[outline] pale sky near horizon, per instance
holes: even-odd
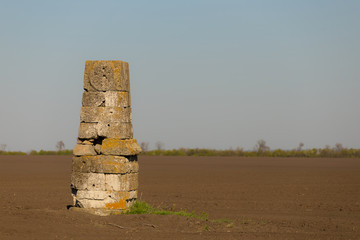
[[[213,1],[209,0],[175,1],[36,1],[1,1],[0,16],[0,144],[7,144],[9,150],[54,150],[57,141],[63,140],[67,149],[71,149],[75,145],[78,132],[85,60],[123,60],[129,62],[130,66],[134,135],[138,142],[149,142],[152,149],[158,140],[168,149],[183,147],[190,148],[212,148],[223,149],[240,147],[251,150],[258,139],[264,139],[270,148],[293,149],[302,141],[306,148],[321,147],[341,143],[346,147],[360,148],[360,26],[360,1],[350,0],[307,0],[289,1],[283,0]]]

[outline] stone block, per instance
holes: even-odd
[[[131,110],[130,106],[126,108],[122,107],[104,107],[103,109],[102,107],[102,112],[100,112],[99,117],[99,122],[106,123],[117,122],[126,123],[130,123],[132,119]]]
[[[96,139],[98,137],[97,132],[97,123],[80,123],[79,132],[78,138],[81,139]]]
[[[138,173],[139,171],[139,165],[137,161],[135,161],[137,162],[133,161],[128,163],[129,167],[129,168],[128,172],[131,173]]]
[[[78,144],[74,147],[73,152],[73,154],[76,156],[83,156],[85,155],[90,156],[97,155],[97,153],[95,151],[94,146],[90,145],[86,145]]]
[[[119,175],[115,174],[106,174],[105,177],[105,190],[110,191],[120,191],[120,180]]]
[[[76,172],[72,172],[71,176],[71,180],[70,184],[72,189],[76,189],[77,190],[82,189],[86,189],[87,185],[87,179],[85,174]]]
[[[86,61],[85,65],[84,82],[84,89],[90,92],[95,91],[101,92],[108,91],[125,91],[129,92],[130,88],[129,79],[129,66],[127,62],[119,61]]]
[[[130,190],[134,190],[138,189],[138,173],[133,173],[125,175],[127,176],[127,181],[129,185],[128,188]]]
[[[72,171],[82,173],[96,173],[119,174],[123,174],[133,172],[136,167],[134,167],[135,162],[129,162],[127,158],[119,156],[110,156],[98,155],[96,156],[85,156],[73,157],[72,166]]]
[[[80,122],[85,123],[98,123],[99,121],[100,115],[102,114],[103,110],[103,108],[101,107],[81,107],[80,116]]]
[[[113,123],[111,122],[124,123],[130,123],[132,119],[131,110],[131,108],[115,107],[81,107],[80,117],[80,121],[84,123],[96,123],[100,122],[104,124]]]
[[[76,194],[77,199],[81,199],[98,200],[103,200],[107,198],[109,193],[110,192],[104,191],[94,191],[82,190],[78,190]]]
[[[81,173],[73,172],[71,176],[71,187],[74,189],[80,190],[99,191],[104,191],[105,189],[105,174],[101,173]]]
[[[94,162],[97,162],[100,156],[98,155],[94,156],[74,156],[72,159],[72,172],[79,173],[85,173],[98,172],[93,170],[95,170]]]
[[[103,156],[101,157],[103,166],[103,171],[104,173],[119,174],[123,174],[129,172],[128,165],[129,167],[129,162],[127,158],[119,156]]]
[[[129,191],[129,188],[130,184],[128,181],[127,174],[105,174],[105,189],[108,191]]]
[[[101,209],[105,208],[104,200],[90,199],[77,199],[76,197],[76,205],[80,206],[81,208],[90,209]]]
[[[98,156],[85,156],[75,157],[75,155],[72,159],[72,172],[83,173],[90,173],[92,168],[92,162],[95,161],[93,160],[98,158]]]
[[[97,173],[104,173],[103,158],[103,156],[99,155],[97,157],[90,160],[90,172]]]
[[[136,190],[132,190],[134,191],[129,191],[129,199],[137,199],[137,197],[138,191]]]
[[[102,122],[97,124],[97,132],[98,136],[107,138],[118,139],[129,139],[133,138],[133,134],[132,125],[131,123],[121,123],[117,122],[103,123]]]
[[[110,91],[104,93],[105,97],[105,107],[130,107],[131,105],[130,93],[128,92]]]
[[[88,208],[109,209],[126,209],[126,201],[129,197],[129,193],[128,192],[116,191],[93,191],[81,190],[77,192],[76,196],[77,204],[84,208]]]
[[[134,156],[128,156],[127,158],[129,162],[128,164],[129,168],[128,169],[128,173],[135,173],[139,172],[139,168],[138,159],[136,155]]]
[[[101,107],[105,106],[105,99],[106,93],[102,92],[86,92],[86,90],[83,94],[82,99],[82,106],[87,107]]]
[[[127,156],[136,155],[140,153],[141,153],[141,149],[136,140],[134,139],[125,140],[117,139],[113,139],[107,138],[109,139],[104,139],[102,143],[102,148],[101,150],[102,154],[107,155],[114,155]]]
[[[93,145],[93,142],[91,141],[85,140],[80,144],[87,145]]]

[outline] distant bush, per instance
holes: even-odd
[[[41,150],[39,151],[33,150],[28,154],[31,155],[71,155],[73,154],[72,150],[67,150],[51,151]]]
[[[51,151],[39,150],[41,151],[32,150],[31,152],[27,153],[19,151],[0,151],[0,155],[72,155],[72,150],[67,150],[55,151]]]
[[[0,151],[0,155],[27,155],[27,153],[19,151]]]

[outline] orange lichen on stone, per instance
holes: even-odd
[[[106,208],[109,209],[124,209],[122,210],[126,209],[126,199],[123,199],[118,202],[110,203],[108,203],[106,204]]]
[[[140,153],[141,153],[141,149],[139,145],[137,143],[136,139],[120,140],[122,139],[104,139],[102,143],[102,147],[101,152],[106,155],[122,155],[127,156],[136,155]]]

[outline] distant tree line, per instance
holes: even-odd
[[[145,152],[141,153],[142,155],[155,156],[228,156],[251,157],[292,157],[315,158],[360,158],[360,149],[344,149],[339,152],[332,149],[325,148],[321,149],[316,148],[298,151],[296,150],[285,150],[279,149],[260,152],[254,151],[245,151],[241,148],[224,150],[193,148],[188,149],[184,148],[179,149],[165,150],[152,150]]]
[[[183,148],[168,150],[164,149],[164,144],[158,141],[155,145],[156,149],[154,150],[148,150],[149,144],[146,142],[139,143],[143,151],[141,155],[156,156],[228,156],[251,157],[292,157],[315,158],[360,158],[360,149],[346,148],[341,145],[343,144],[337,143],[333,148],[326,144],[325,148],[321,148],[303,149],[305,143],[300,143],[297,148],[290,150],[286,150],[278,149],[272,150],[266,145],[266,141],[260,139],[256,144],[253,150],[244,150],[241,148],[222,150],[199,148]],[[6,151],[6,144],[0,144],[0,155],[72,155],[72,150],[66,150],[63,142],[59,141],[56,145],[57,150],[55,151],[40,150],[40,151],[33,150],[27,153],[19,151]]]
[[[26,153],[19,151],[6,151],[7,145],[5,144],[0,144],[0,155],[27,155]]]
[[[293,157],[316,158],[360,158],[360,149],[346,148],[343,147],[342,144],[338,143],[332,148],[328,145],[325,146],[325,148],[321,148],[303,149],[304,143],[301,142],[296,149],[288,150],[278,149],[272,150],[266,145],[266,141],[261,139],[256,144],[253,150],[244,150],[241,148],[222,150],[199,148],[182,148],[169,150],[165,150],[158,147],[158,144],[156,144],[157,149],[151,150],[143,149],[142,155],[157,156],[228,156],[251,157]],[[148,143],[141,143],[141,146],[148,146]]]
[[[72,150],[69,150],[65,149],[65,145],[63,141],[58,141],[55,146],[57,150],[56,151],[40,150],[41,151],[31,150],[30,152],[12,151],[6,151],[7,145],[5,144],[0,144],[0,155],[71,155],[73,154]]]
[[[33,150],[28,154],[30,155],[72,155],[73,153],[73,151],[71,150],[65,150],[67,149],[63,150],[53,151],[41,150],[39,151]]]
[[[4,151],[0,150],[0,155],[27,155],[27,153],[19,151]]]
[[[0,149],[0,155],[72,155],[72,150],[68,150],[64,149],[66,150],[57,151],[39,150],[41,151],[31,150],[30,152],[14,151],[1,151]]]

